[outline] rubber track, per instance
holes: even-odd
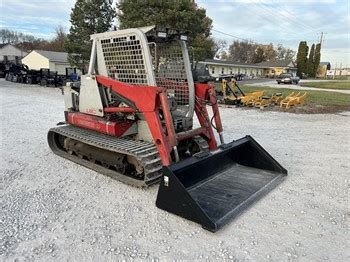
[[[124,183],[137,187],[146,187],[159,181],[161,175],[162,163],[155,145],[148,142],[137,141],[124,138],[117,138],[86,129],[79,128],[71,125],[67,125],[65,126],[51,128],[48,133],[48,142],[54,153],[62,157],[94,170],[98,172],[116,179]],[[134,177],[122,174],[114,170],[109,169],[102,166],[68,153],[62,148],[55,143],[54,134],[58,134],[63,136],[74,139],[89,145],[113,152],[119,153],[132,156],[138,160],[142,165],[144,169],[144,180]]]

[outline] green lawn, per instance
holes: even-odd
[[[286,96],[292,92],[307,92],[305,103],[307,104],[311,104],[329,106],[350,106],[350,94],[345,94],[333,92],[319,91],[301,90],[297,90],[281,88],[273,88],[266,86],[262,87],[258,86],[245,85],[241,86],[242,91],[247,93],[259,90],[266,90],[266,95],[270,95],[274,93],[282,93],[283,96]],[[221,85],[216,83],[215,86],[217,91],[221,91]]]
[[[350,90],[350,81],[340,81],[336,82],[328,81],[323,81],[321,82],[304,82],[306,83],[301,82],[300,84],[301,86],[310,87],[322,88],[331,89],[335,89]]]

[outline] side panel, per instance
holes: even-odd
[[[64,95],[65,111],[69,111],[72,108],[74,108],[73,99],[73,95],[79,96],[79,93],[75,91],[69,86],[64,86]]]
[[[92,78],[85,75],[81,77],[81,85],[79,99],[79,110],[80,112],[92,115],[99,116],[104,116],[103,107],[99,90],[98,85],[95,79],[92,79]]]

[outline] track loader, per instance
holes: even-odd
[[[210,77],[192,70],[186,44],[187,36],[178,30],[151,26],[140,28],[134,28],[91,35],[92,48],[88,74],[81,76],[81,87],[67,84],[64,88],[65,121],[48,131],[48,143],[55,154],[126,183],[138,187],[145,187],[160,181],[160,185],[156,202],[157,207],[201,224],[203,228],[214,232],[279,183],[288,172],[250,136],[228,143],[224,143],[223,130],[214,88],[208,84]],[[219,147],[214,135],[214,129],[218,134],[221,144]],[[196,114],[199,124],[194,125],[193,120]],[[208,112],[208,107],[212,109],[212,117]]]

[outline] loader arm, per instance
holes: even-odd
[[[96,76],[96,82],[105,88],[109,88],[115,93],[130,101],[130,105],[136,105],[133,109],[143,114],[146,120],[155,144],[158,149],[164,166],[168,166],[177,159],[171,159],[171,153],[176,147],[180,141],[192,138],[196,136],[202,136],[208,143],[210,151],[217,149],[217,145],[209,116],[206,105],[210,103],[213,113],[213,119],[215,122],[215,127],[223,144],[223,138],[222,134],[223,130],[219,111],[216,98],[215,92],[212,86],[208,84],[195,84],[195,111],[201,127],[182,132],[175,133],[173,122],[169,107],[166,90],[160,87],[146,86],[134,86],[103,76]],[[159,110],[162,109],[165,123],[165,132],[162,127],[162,123],[159,117]],[[113,111],[113,108],[107,107],[103,111]]]

